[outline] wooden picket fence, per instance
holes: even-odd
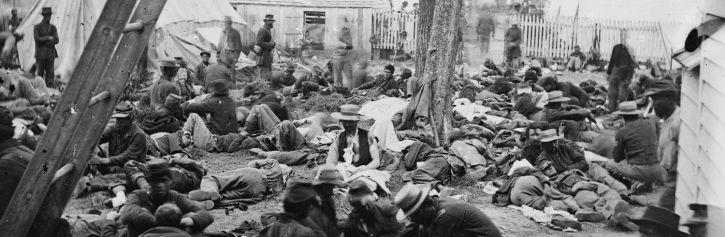
[[[415,51],[417,27],[417,14],[411,13],[403,13],[395,11],[381,11],[379,12],[374,12],[372,16],[372,28],[373,32],[371,41],[373,50],[374,49],[402,50],[406,52],[411,52]]]
[[[598,49],[602,60],[608,61],[614,44],[624,43],[629,47],[636,60],[642,62],[649,60],[653,62],[661,62],[669,64],[672,53],[672,47],[664,37],[661,28],[676,24],[668,22],[640,21],[633,21],[606,19],[595,19],[564,17],[543,17],[531,15],[518,15],[511,18],[518,18],[519,25],[522,30],[522,42],[521,46],[524,56],[543,58],[567,58],[572,51],[575,45],[579,45],[582,51],[586,53],[592,48]]]

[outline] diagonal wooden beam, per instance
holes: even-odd
[[[111,63],[97,81],[98,86],[92,94],[102,94],[108,91],[110,99],[101,100],[93,104],[89,103],[85,113],[78,124],[84,125],[76,130],[75,134],[83,140],[66,147],[62,154],[77,167],[86,167],[91,153],[98,142],[114,108],[130,80],[130,73],[143,55],[144,50],[155,27],[156,22],[167,0],[140,0],[130,22],[143,22],[143,30],[137,31],[129,31],[123,34],[112,56]],[[66,205],[71,197],[79,179],[83,174],[83,169],[74,169],[64,180],[60,179],[57,185],[52,186],[46,197],[45,202],[63,204],[54,206],[45,211],[50,212],[50,215],[41,215],[45,217],[57,217],[61,216]],[[40,236],[51,236],[53,228],[44,228]],[[35,218],[35,224],[54,223],[54,221]]]
[[[46,209],[58,204],[53,203],[43,204],[56,171],[67,162],[62,154],[63,150],[74,142],[82,140],[74,134],[91,92],[95,87],[99,78],[102,74],[111,58],[110,52],[114,49],[121,35],[121,31],[130,16],[135,4],[135,0],[130,1],[107,1],[88,42],[63,94],[55,110],[32,159],[28,165],[12,198],[0,222],[0,236],[26,236],[41,206]],[[35,226],[28,236],[42,236],[35,233],[43,227]]]
[[[91,151],[97,142],[113,108],[129,79],[129,73],[141,56],[166,0],[141,0],[134,13],[133,22],[142,21],[145,27],[143,31],[131,31],[120,36],[136,4],[136,0],[117,0],[107,2],[81,58],[57,107],[32,161],[28,166],[12,199],[0,223],[0,236],[52,236],[56,222],[54,219],[60,217],[84,169],[82,168],[72,169],[69,174],[58,178],[55,184],[51,183],[56,170],[68,163],[73,163],[75,167],[86,167]],[[109,99],[103,100],[96,99],[93,104],[90,104],[92,95],[103,94],[103,90],[110,92]],[[43,215],[36,215],[42,207]]]

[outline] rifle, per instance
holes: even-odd
[[[263,200],[263,198],[243,198],[239,199],[234,199],[220,200],[214,204],[216,207],[220,207],[225,209],[225,214],[229,216],[229,213],[235,209],[237,209],[243,211],[247,211],[248,209],[248,204],[254,204]]]

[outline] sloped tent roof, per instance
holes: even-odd
[[[226,0],[169,0],[156,23],[156,32],[153,33],[149,42],[148,59],[149,65],[155,65],[156,60],[160,57],[180,55],[184,57],[190,65],[198,64],[201,60],[199,54],[202,50],[212,51],[212,45],[216,44],[221,34],[221,26],[224,16],[231,16],[234,28],[238,29],[242,34],[242,42],[248,42],[254,37],[252,31],[246,28],[246,23]],[[43,19],[40,13],[43,6],[49,6],[53,8],[53,15],[50,22],[58,28],[59,43],[56,48],[60,57],[55,61],[56,74],[65,80],[69,77],[78,60],[85,45],[105,4],[106,0],[39,0],[19,27],[18,31],[24,34],[25,38],[18,43],[18,48],[21,65],[24,69],[29,69],[34,62],[35,45],[33,39],[33,27]],[[203,33],[199,33],[199,28],[208,29]]]
[[[353,8],[367,8],[386,9],[390,9],[391,5],[390,0],[229,0],[230,3],[236,5],[240,4],[263,5],[288,6],[312,7]]]

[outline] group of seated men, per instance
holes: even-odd
[[[366,194],[354,201],[359,220],[346,230],[370,233],[390,231],[416,236],[422,230],[438,233],[499,233],[497,229],[479,209],[425,195],[432,189],[440,191],[453,177],[466,175],[477,180],[491,179],[504,173],[509,173],[494,201],[503,204],[525,205],[538,209],[548,207],[571,212],[581,221],[604,221],[631,230],[636,228],[628,219],[628,203],[641,203],[636,194],[658,182],[669,167],[663,167],[653,120],[641,117],[637,102],[623,102],[616,113],[623,116],[625,124],[615,135],[616,144],[607,144],[605,135],[596,133],[586,121],[592,118],[590,100],[594,95],[569,82],[559,82],[555,76],[540,79],[539,71],[531,70],[523,76],[523,82],[507,78],[487,84],[461,77],[457,79],[461,96],[465,90],[474,91],[473,96],[465,96],[472,105],[483,105],[491,110],[469,116],[459,110],[454,113],[455,128],[449,136],[451,146],[437,150],[427,115],[402,111],[401,120],[393,121],[399,138],[415,140],[399,157],[390,159],[378,145],[378,138],[357,125],[362,118],[356,105],[343,105],[332,117],[339,120],[342,126],[329,146],[326,158],[328,170],[320,173],[337,173],[346,184],[335,182],[336,186],[350,185],[349,194],[351,198],[359,192]],[[242,106],[228,95],[236,83],[232,75],[204,78],[203,86],[208,95],[197,96],[192,92],[185,92],[175,83],[180,63],[176,60],[164,59],[159,63],[163,74],[140,102],[123,101],[117,105],[100,143],[108,143],[106,148],[93,155],[86,187],[87,191],[108,190],[116,196],[108,201],[109,205],[120,208],[120,218],[99,226],[137,236],[156,227],[171,226],[198,233],[214,221],[206,210],[222,199],[254,198],[282,192],[289,165],[304,164],[314,147],[308,142],[322,131],[319,119],[293,120],[282,104],[283,97],[276,93],[255,90],[250,106]],[[331,190],[318,190],[319,184],[303,184],[289,186],[283,204],[286,216],[276,224],[299,224],[311,211],[316,195],[330,202]],[[398,77],[393,76],[395,68],[388,64],[383,74],[353,89],[357,91],[370,89],[387,96],[411,97],[422,89],[407,69]],[[265,159],[250,162],[249,166],[218,174],[209,174],[202,163],[194,159],[194,149],[206,152],[253,151]],[[378,197],[393,196],[385,185],[383,166],[396,168],[400,163],[408,172],[403,179],[410,182],[395,198],[396,207],[377,204]],[[285,85],[305,94],[320,89],[320,76],[310,73],[296,80],[284,79],[276,89],[284,92]],[[412,222],[420,225],[402,228],[380,218],[396,213],[399,208]],[[586,161],[584,148],[613,159],[606,161]],[[672,92],[671,83],[662,82],[649,96]],[[526,159],[531,166],[508,171],[512,162]],[[269,226],[265,231],[272,237],[287,229]],[[431,224],[432,217],[445,208],[451,217],[437,219]],[[182,213],[178,223],[168,224],[169,213]],[[335,226],[336,221],[316,220],[318,226]],[[670,116],[673,111],[662,112],[655,106],[656,116]],[[380,223],[368,223],[371,209]],[[328,210],[319,210],[327,218],[337,220]],[[297,128],[315,120],[310,129]],[[289,67],[282,77],[293,76]],[[321,228],[325,233],[336,228]]]

